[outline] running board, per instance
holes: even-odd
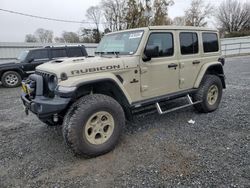
[[[163,112],[158,102],[155,104],[158,112],[160,115],[168,113],[181,109],[197,104],[202,102],[203,101],[199,101],[193,102],[190,96],[188,95],[186,96],[188,100],[188,104],[181,106],[177,107],[164,111]]]

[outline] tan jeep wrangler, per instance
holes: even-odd
[[[199,112],[212,112],[218,108],[222,95],[222,90],[225,86],[223,67],[224,59],[220,58],[221,54],[218,32],[207,28],[164,26],[153,26],[151,27],[141,28],[116,32],[105,35],[96,50],[96,58],[72,58],[55,60],[37,67],[35,74],[30,75],[22,84],[22,100],[26,108],[26,112],[30,111],[36,114],[40,120],[49,125],[62,124],[63,134],[65,141],[76,154],[91,157],[100,155],[112,150],[118,141],[126,119],[130,119],[137,109],[143,109],[149,105],[154,106],[161,115],[182,108],[193,105]],[[167,101],[177,99],[182,97],[187,97],[187,103],[167,110],[162,110],[162,105]]]

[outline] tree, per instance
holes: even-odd
[[[240,31],[249,30],[250,28],[250,3],[241,3],[240,1],[234,0],[227,0],[223,2],[219,5],[218,12],[216,15],[217,20],[220,27],[223,30],[230,33],[232,32],[236,32]]]
[[[27,34],[25,37],[25,42],[28,42],[33,43],[31,42],[35,43],[33,42],[38,42],[37,38],[32,34]]]
[[[167,25],[171,24],[171,20],[168,17],[168,7],[174,4],[175,3],[171,0],[154,0],[153,8],[154,14],[152,25]]]
[[[145,15],[145,10],[142,3],[140,1],[136,0],[128,0],[127,5],[125,9],[126,13],[124,20],[126,23],[126,29],[142,27],[145,27],[146,25],[146,19],[144,15]]]
[[[171,24],[178,26],[184,26],[185,24],[185,17],[179,16],[181,17],[175,17],[172,22],[174,22]]]
[[[55,43],[65,43],[65,42],[64,38],[60,37],[55,37],[54,39]]]
[[[102,0],[101,6],[102,8],[105,21],[106,25],[104,27],[110,31],[117,31],[123,29],[142,27],[150,25],[163,25],[170,24],[171,20],[168,17],[168,7],[174,4],[174,0],[152,0],[152,4],[150,0]]]
[[[45,43],[52,43],[53,41],[53,31],[44,29],[42,28],[40,28],[35,31],[35,35],[38,40],[38,42]]]
[[[73,32],[68,32],[64,31],[62,35],[63,40],[67,43],[79,43],[80,41],[78,34]]]
[[[80,42],[89,43],[95,43],[96,41],[97,35],[102,35],[102,33],[101,33],[95,29],[81,28],[79,32],[80,34]]]
[[[145,9],[144,13],[145,21],[145,26],[151,25],[153,14],[151,4],[151,0],[145,0]]]
[[[92,6],[86,10],[88,11],[87,12],[86,17],[90,19],[92,21],[93,21],[96,27],[96,32],[95,37],[94,39],[96,43],[100,43],[99,42],[101,38],[101,36],[99,30],[99,26],[101,14],[101,10],[100,7],[96,6]]]
[[[105,28],[104,30],[104,34],[110,33],[111,32],[109,28]]]
[[[127,28],[126,27],[126,24],[124,20],[124,19],[126,15],[126,6],[127,0],[102,0],[101,6],[103,11],[104,18],[106,22],[105,27],[111,31],[116,31]]]
[[[203,0],[192,0],[191,5],[191,7],[186,10],[185,13],[185,17],[186,25],[193,26],[199,26],[199,27],[203,26],[203,27],[207,25],[207,23],[206,19],[210,17],[212,15],[214,8],[209,4],[205,4]]]

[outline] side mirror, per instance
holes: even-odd
[[[34,61],[34,58],[29,58],[28,61],[28,63],[30,63]]]
[[[159,56],[159,46],[147,46],[145,50],[144,49],[144,54],[143,61],[149,61],[152,59],[150,58],[157,57]]]

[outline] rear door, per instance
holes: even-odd
[[[179,85],[181,90],[189,89],[193,88],[196,79],[201,67],[203,63],[202,61],[200,40],[199,33],[200,32],[192,31],[178,31],[179,45],[180,50],[179,48],[180,53],[179,54],[180,74],[180,78]]]

